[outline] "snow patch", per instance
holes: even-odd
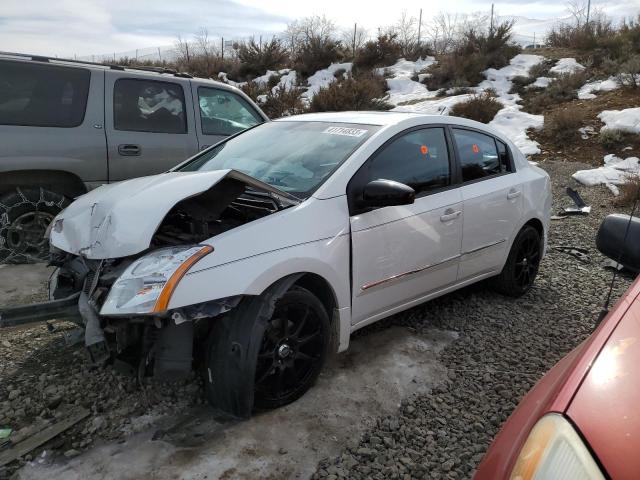
[[[617,129],[633,133],[640,133],[640,107],[621,110],[606,110],[600,113],[597,117],[605,124],[600,131]]]
[[[616,197],[619,193],[617,186],[627,183],[632,178],[640,175],[640,158],[636,157],[629,157],[625,159],[620,158],[612,154],[604,156],[604,165],[597,168],[577,171],[572,176],[575,180],[587,186],[606,185]]]
[[[549,69],[550,73],[559,74],[568,74],[575,73],[581,71],[585,69],[585,67],[577,62],[574,58],[561,58],[553,68]]]
[[[611,91],[620,87],[614,76],[605,80],[588,82],[579,89],[578,94],[578,99],[592,99],[597,97],[593,92],[607,91]]]
[[[445,98],[428,100],[410,105],[399,106],[393,109],[393,111],[418,113],[432,115],[448,115],[453,106],[458,103],[464,102],[474,97],[475,94],[462,94]]]
[[[532,88],[547,88],[552,81],[555,80],[553,77],[538,77],[533,83],[527,86],[527,89]]]
[[[510,64],[500,69],[489,69],[484,72],[487,79],[479,84],[477,88],[480,90],[493,89],[502,103],[506,105],[514,105],[522,98],[517,94],[510,94],[509,91],[512,86],[512,79],[518,76],[528,76],[530,68],[544,61],[544,56],[528,54],[519,54],[511,59]]]
[[[399,103],[431,98],[435,96],[436,92],[429,91],[425,85],[419,82],[428,75],[418,73],[436,62],[434,57],[427,57],[423,59],[421,58],[414,62],[401,58],[392,66],[376,69],[376,73],[380,75],[391,75],[387,79],[388,93],[388,97],[387,101],[393,105],[398,105]],[[411,79],[417,73],[420,81],[415,81]]]
[[[508,106],[499,111],[489,125],[506,135],[518,148],[524,155],[531,155],[540,153],[540,149],[538,143],[528,138],[526,131],[530,128],[539,129],[543,127],[544,121],[544,116],[530,114],[522,111],[520,105]]]
[[[336,63],[332,64],[327,68],[318,71],[308,78],[308,90],[302,94],[302,97],[310,101],[316,93],[317,93],[323,88],[327,88],[330,84],[336,80],[335,73],[340,70],[344,70],[345,79],[349,71],[351,72],[353,63],[349,62],[344,63]]]

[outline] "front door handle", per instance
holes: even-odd
[[[514,199],[520,196],[521,195],[521,191],[518,191],[514,189],[511,189],[507,194],[507,198],[510,200]]]
[[[123,156],[137,156],[141,155],[141,149],[140,145],[130,144],[120,144],[122,145],[118,145],[118,153]]]
[[[449,208],[447,209],[446,209],[444,213],[440,218],[441,222],[446,222],[454,220],[459,217],[462,213],[462,211],[454,211],[453,209]]]

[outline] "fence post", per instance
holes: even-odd
[[[224,41],[224,37],[221,37],[221,59],[224,60],[224,52],[225,48]]]

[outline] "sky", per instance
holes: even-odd
[[[250,36],[269,35],[282,31],[289,22],[297,18],[318,14],[332,18],[339,26],[348,27],[356,23],[374,32],[377,27],[392,24],[405,11],[416,16],[422,7],[424,20],[443,10],[452,13],[471,13],[480,10],[489,11],[492,3],[467,0],[452,0],[443,4],[440,0],[393,0],[391,8],[373,0],[323,0],[321,2],[294,0],[51,0],[0,0],[0,50],[66,57],[106,54],[174,44],[178,36],[189,39],[203,26],[212,37],[241,38]],[[554,19],[567,16],[566,3],[555,0],[504,0],[495,4],[496,14],[537,19]],[[638,15],[640,11],[640,0],[592,0],[592,8],[601,8],[616,19]]]

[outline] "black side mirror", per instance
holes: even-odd
[[[640,271],[640,218],[621,214],[613,214],[607,216],[602,222],[599,228],[596,238],[596,245],[599,251],[606,256],[621,264],[625,267],[636,272]]]
[[[406,205],[414,203],[415,199],[415,191],[410,187],[404,184],[391,180],[379,179],[370,182],[364,186],[362,202],[362,207],[382,207],[389,206]]]

